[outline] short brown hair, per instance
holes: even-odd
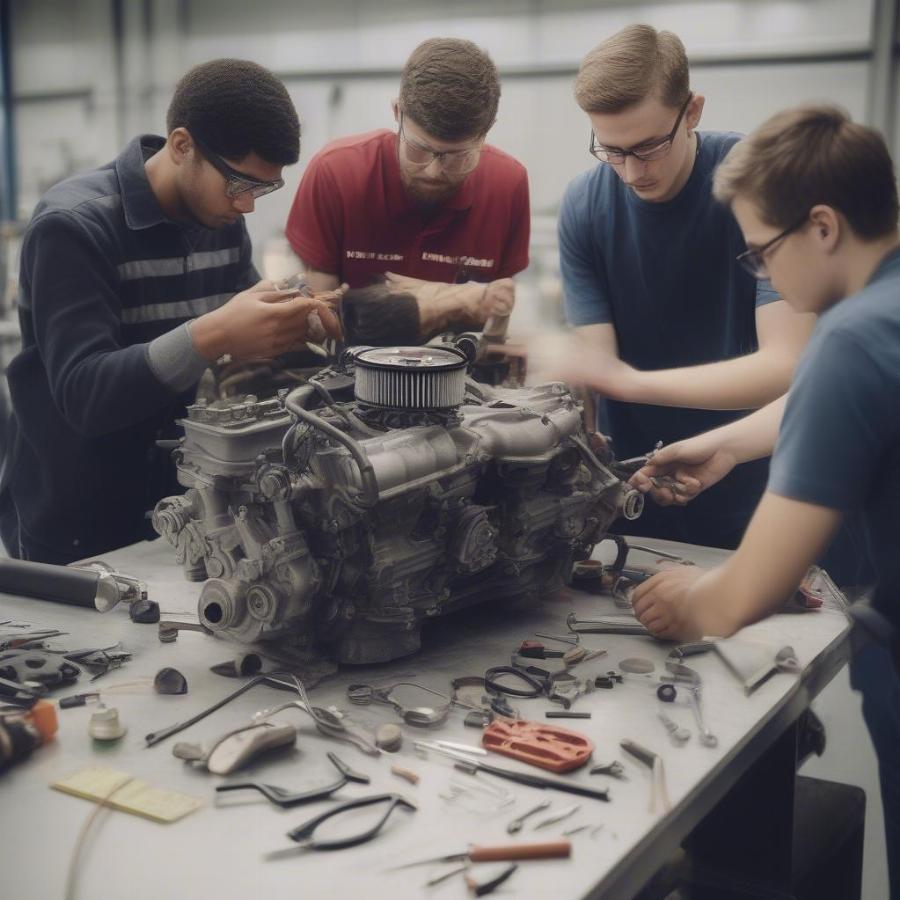
[[[871,240],[896,230],[898,217],[898,197],[892,161],[882,136],[871,128],[853,122],[844,110],[832,105],[814,105],[787,110],[776,114],[732,148],[714,176],[714,197],[729,205],[739,195],[752,200],[764,222],[775,227],[786,228],[801,220],[815,205],[824,204],[840,212],[858,236]]]
[[[665,105],[676,108],[685,102],[690,92],[688,63],[685,49],[680,39],[672,32],[658,31],[650,25],[637,24],[626,27],[591,50],[583,60],[574,87],[575,97],[580,107],[587,113],[617,113],[639,103],[654,92]]]
[[[496,118],[500,93],[499,79],[495,65],[486,53],[470,41],[450,38],[433,38],[425,41],[415,49],[405,65],[401,78],[399,101],[401,111],[429,134],[441,140],[454,141],[485,135]]]

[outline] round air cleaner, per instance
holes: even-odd
[[[374,348],[362,351],[355,356],[355,396],[358,401],[377,407],[414,410],[428,410],[451,409],[460,405],[464,400],[467,359],[462,353],[452,349],[429,347],[402,347],[398,348]]]

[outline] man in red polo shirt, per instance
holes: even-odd
[[[343,282],[353,289],[383,282],[398,296],[413,294],[417,304],[421,338],[425,339],[447,327],[479,327],[491,313],[508,313],[515,299],[511,277],[527,266],[530,220],[527,174],[523,166],[504,152],[485,144],[486,135],[496,118],[500,89],[496,68],[488,55],[471,42],[454,39],[431,39],[418,46],[407,62],[401,78],[399,99],[392,104],[399,131],[380,130],[334,141],[309,161],[286,225],[286,237],[303,264],[313,291],[333,290]]]

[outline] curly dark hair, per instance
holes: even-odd
[[[489,55],[470,41],[452,38],[433,38],[425,41],[415,49],[405,65],[401,78],[399,102],[402,111],[430,135],[441,140],[455,141],[478,137],[487,133],[496,118],[500,94],[500,85],[497,70]]]
[[[345,339],[348,344],[379,346],[404,345],[416,345],[420,343],[420,319],[417,301],[411,293],[394,292],[382,283],[366,287],[347,290],[341,301],[341,318]]]
[[[300,147],[300,126],[296,110],[282,82],[266,68],[247,60],[223,58],[201,64],[188,71],[177,84],[167,115],[167,133],[183,126],[213,151],[226,159],[240,160],[252,152],[271,164],[288,165],[298,162]]]

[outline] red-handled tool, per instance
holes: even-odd
[[[417,861],[394,867],[389,871],[398,870],[421,865],[443,862],[467,861],[474,862],[491,862],[559,858],[568,858],[571,854],[571,843],[568,839],[548,842],[525,844],[520,843],[507,845],[487,846],[473,846],[462,852]]]
[[[546,724],[522,720],[510,721],[496,720],[483,731],[482,743],[485,748],[556,773],[569,772],[585,764],[591,757],[595,744],[584,735],[572,730]]]

